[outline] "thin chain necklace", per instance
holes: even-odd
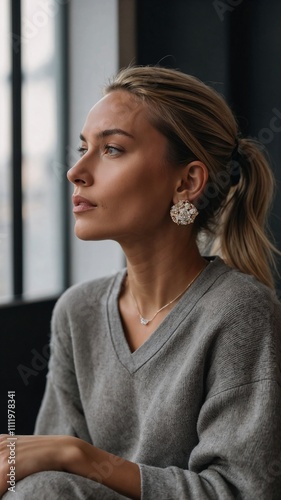
[[[196,275],[193,279],[182,292],[181,292],[173,299],[156,311],[152,318],[148,319],[144,318],[140,312],[137,302],[133,294],[129,288],[129,291],[135,303],[138,313],[140,322],[143,326],[149,325],[148,324],[153,321],[156,316],[163,310],[173,303],[189,289],[190,287],[199,276],[205,268],[204,266]]]

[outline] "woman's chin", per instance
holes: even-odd
[[[110,239],[109,235],[105,234],[104,230],[98,230],[98,228],[88,227],[86,227],[76,222],[74,229],[74,233],[77,238],[84,241],[97,241],[101,240]]]
[[[96,239],[95,236],[94,231],[88,228],[83,227],[82,228],[80,224],[76,222],[74,229],[74,233],[77,238],[81,240],[88,241],[92,241],[90,240]]]

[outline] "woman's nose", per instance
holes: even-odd
[[[89,171],[80,159],[73,167],[68,170],[67,175],[68,180],[75,185],[88,185],[92,184],[93,181],[92,176]]]

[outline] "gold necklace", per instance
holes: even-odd
[[[164,309],[173,303],[190,288],[190,287],[199,276],[205,268],[206,266],[199,271],[193,279],[182,292],[181,292],[172,300],[163,306],[158,310],[156,312],[153,316],[152,318],[148,319],[144,318],[140,312],[137,302],[133,294],[129,288],[129,291],[135,303],[138,313],[140,321],[141,324],[145,326],[152,322],[157,315]]]

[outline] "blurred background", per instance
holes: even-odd
[[[277,245],[281,250],[281,201],[280,192],[281,170],[281,4],[278,0],[131,0],[0,0],[0,288],[0,328],[1,342],[0,379],[1,383],[0,406],[5,405],[6,391],[17,387],[20,416],[18,432],[31,432],[44,386],[48,355],[46,350],[51,312],[57,297],[71,284],[114,272],[124,265],[123,254],[115,242],[81,242],[73,236],[73,220],[70,197],[72,189],[66,180],[66,172],[78,159],[79,134],[89,109],[100,98],[103,85],[119,68],[131,64],[157,64],[178,69],[198,77],[224,95],[237,117],[243,134],[257,138],[267,148],[278,185],[270,219],[271,229]],[[6,412],[3,423],[0,416],[0,432],[5,432]],[[280,295],[281,280],[276,284]]]

